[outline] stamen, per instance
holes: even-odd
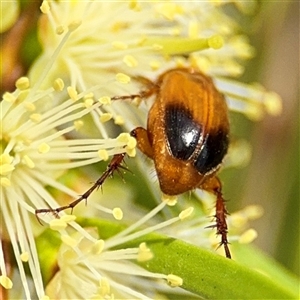
[[[78,121],[74,121],[73,123],[76,131],[79,131],[81,127],[82,128],[84,124],[85,123],[81,120],[76,120]]]
[[[59,91],[58,92],[63,90],[64,88],[64,82],[61,78],[57,78],[53,83],[53,87],[55,91]]]
[[[101,239],[99,240],[98,240],[95,242],[91,248],[91,252],[95,255],[100,255],[98,254],[102,253],[103,249],[104,249],[105,241]]]
[[[75,88],[74,88],[70,86],[66,88],[68,89],[67,90],[68,94],[73,101],[77,101],[78,99],[78,93]]]
[[[145,242],[144,242],[139,245],[139,248],[137,260],[139,262],[144,262],[152,259],[154,256],[150,248],[148,248]]]
[[[239,237],[238,242],[242,244],[247,244],[251,243],[257,238],[258,234],[256,230],[253,229],[249,229],[246,231]]]
[[[127,75],[122,73],[118,73],[117,75],[116,73],[116,80],[121,83],[126,84],[128,84],[131,80],[130,76]]]
[[[48,153],[50,151],[50,147],[49,144],[45,143],[43,143],[39,145],[38,148],[38,152],[42,154]]]
[[[40,123],[42,119],[42,115],[37,113],[32,114],[30,116],[30,120],[35,123]]]
[[[109,157],[107,150],[103,149],[99,149],[101,150],[98,150],[98,155],[101,160],[107,161]]]
[[[20,90],[24,90],[28,89],[30,85],[28,77],[21,77],[16,81],[15,85],[17,89],[18,88]]]
[[[68,26],[69,31],[73,31],[77,29],[82,23],[82,21],[80,20],[74,20],[76,21],[72,21]]]
[[[112,212],[115,219],[118,220],[122,220],[123,216],[123,210],[122,212],[121,208],[115,207],[117,208],[114,208]]]
[[[13,283],[12,282],[8,277],[4,275],[0,275],[0,284],[6,289],[11,289],[13,287]]]
[[[161,199],[164,203],[165,201],[167,205],[170,206],[175,206],[177,203],[178,197],[176,196],[172,196],[164,194],[162,194],[162,198]]]
[[[30,168],[33,169],[35,167],[35,163],[33,161],[28,155],[24,155],[23,160],[22,158],[22,162]]]
[[[77,240],[72,238],[68,235],[62,235],[61,238],[62,242],[72,248],[76,247],[77,246],[78,242]]]
[[[128,45],[126,43],[119,41],[114,41],[113,43],[112,41],[112,46],[117,49],[122,50],[124,50],[128,48]]]
[[[169,274],[168,276],[167,274],[167,280],[169,285],[173,287],[178,287],[182,285],[183,284],[183,280],[182,278],[178,276],[173,274]]]
[[[59,231],[65,229],[68,225],[67,223],[60,218],[58,219],[54,219],[50,221],[49,225],[52,230]]]
[[[108,96],[104,96],[100,98],[99,97],[99,102],[104,105],[112,104],[111,103],[111,98]]]
[[[193,213],[194,209],[193,207],[190,207],[182,211],[179,215],[180,220],[183,220],[187,218]]]
[[[11,181],[6,177],[1,177],[0,180],[0,185],[4,187],[10,187],[11,185]],[[1,170],[1,165],[0,168]]]
[[[131,55],[127,55],[123,58],[123,62],[129,67],[133,67],[132,68],[137,66],[138,65],[138,61]]]
[[[50,6],[47,0],[44,0],[41,5],[40,8],[41,12],[44,14],[48,14],[50,11]]]
[[[29,258],[29,254],[26,250],[26,252],[24,252],[20,255],[20,259],[24,262],[28,262]]]
[[[17,98],[15,97],[13,93],[7,92],[6,91],[3,95],[3,100],[10,103],[14,103],[15,102]]]
[[[103,124],[104,123],[112,119],[112,117],[113,117],[111,113],[103,113],[102,115],[101,113],[100,120]]]

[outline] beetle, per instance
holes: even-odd
[[[217,173],[227,152],[229,141],[229,122],[227,105],[224,97],[216,88],[211,78],[196,69],[190,68],[174,68],[162,73],[155,82],[142,77],[136,77],[136,79],[147,84],[147,89],[136,95],[114,97],[113,100],[132,99],[136,97],[145,98],[155,95],[155,100],[148,113],[147,128],[138,127],[132,130],[131,135],[137,139],[137,147],[140,151],[153,160],[161,190],[165,195],[178,195],[199,188],[214,194],[216,198],[216,211],[215,215],[216,223],[209,227],[215,227],[221,238],[220,246],[224,246],[226,258],[231,258],[227,237],[228,229],[226,219],[227,212],[222,194],[222,186]],[[35,213],[47,212],[51,211],[57,214],[61,211],[69,208],[73,209],[81,200],[86,200],[93,191],[103,184],[106,178],[121,167],[125,153],[115,155],[105,171],[92,187],[79,198],[68,205],[53,209],[39,209]]]
[[[130,132],[137,140],[138,149],[154,161],[156,171],[162,193],[169,195],[177,195],[198,188],[202,189],[215,194],[217,198],[216,205],[216,224],[211,226],[217,228],[217,234],[221,234],[221,241],[220,245],[224,245],[226,257],[232,258],[228,247],[226,216],[227,212],[222,194],[221,182],[216,175],[227,152],[229,141],[229,122],[227,105],[224,97],[216,88],[211,78],[194,69],[182,68],[176,68],[167,71],[160,76],[151,89],[147,92],[146,97],[156,93],[156,98],[148,114],[147,129],[139,127]]]

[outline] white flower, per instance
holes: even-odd
[[[103,105],[100,101],[89,101],[91,97],[85,98],[84,93],[78,94],[75,100],[67,96],[65,101],[54,107],[47,105],[56,95],[64,92],[64,86],[62,80],[56,80],[53,86],[44,91],[40,91],[38,85],[31,87],[28,79],[24,77],[18,80],[16,84],[17,88],[14,93],[5,93],[0,105],[1,117],[1,150],[0,159],[1,207],[0,214],[2,239],[10,241],[12,245],[24,287],[26,300],[31,298],[25,274],[23,263],[27,261],[32,276],[35,280],[36,293],[40,299],[44,294],[44,289],[40,272],[40,268],[34,242],[35,230],[41,231],[41,227],[35,218],[31,221],[36,208],[44,208],[48,206],[52,208],[60,206],[47,190],[46,186],[55,188],[76,199],[77,194],[56,180],[59,175],[69,169],[91,164],[107,158],[110,155],[126,151],[130,154],[134,155],[131,138],[124,134],[115,139],[65,139],[65,135],[70,134],[84,124],[84,117],[94,108]],[[6,271],[4,253],[0,251],[0,267],[1,273],[0,284],[6,288],[11,288],[12,284]],[[49,215],[39,217],[47,222],[53,218]]]
[[[136,262],[144,262],[152,259],[153,254],[145,243],[141,243],[139,247],[129,248],[119,247],[125,243],[141,237],[146,234],[169,226],[188,217],[193,212],[192,208],[183,211],[176,217],[141,230],[136,231],[139,227],[152,218],[164,208],[168,203],[168,201],[164,201],[154,209],[127,228],[111,238],[105,241],[100,238],[93,228],[86,231],[91,235],[87,238],[78,233],[63,239],[63,243],[59,250],[57,263],[58,263],[59,270],[47,287],[47,293],[51,298],[60,299],[153,299],[158,293],[169,291],[166,282],[173,287],[178,287],[182,285],[182,279],[175,274],[166,274],[152,273],[138,266]],[[184,295],[186,292],[179,289],[171,292]]]

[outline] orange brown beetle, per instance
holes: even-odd
[[[226,257],[231,258],[228,246],[227,235],[226,210],[221,191],[221,183],[215,175],[220,167],[228,148],[229,140],[229,122],[226,102],[222,94],[217,91],[211,79],[199,71],[183,68],[176,68],[163,73],[146,95],[148,97],[155,93],[156,99],[148,114],[147,130],[139,127],[130,132],[137,140],[137,146],[144,154],[153,159],[162,192],[168,195],[177,195],[198,188],[214,193],[217,197],[215,218],[216,222],[217,234],[221,235],[221,245],[224,245]]]
[[[156,94],[156,98],[148,114],[147,129],[139,127],[131,131],[131,135],[136,138],[138,149],[154,161],[155,167],[162,192],[168,195],[177,195],[198,188],[202,189],[215,194],[217,198],[216,203],[216,224],[210,227],[216,227],[217,234],[221,235],[220,245],[224,245],[226,257],[231,258],[227,237],[226,210],[221,190],[221,184],[216,175],[227,152],[229,141],[229,122],[226,102],[223,96],[215,87],[211,78],[196,70],[185,68],[177,68],[166,71],[158,77],[157,81],[153,83],[147,79],[137,77],[137,80],[146,82],[148,86],[147,90],[138,95],[114,97],[113,100],[130,99],[138,96],[144,99]],[[117,154],[113,158],[106,171],[89,190],[76,200],[68,205],[53,209],[40,209],[35,213],[50,212],[58,213],[68,208],[72,209],[80,202],[87,199],[94,190],[103,184],[104,180],[120,167],[125,154]]]

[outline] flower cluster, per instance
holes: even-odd
[[[128,206],[125,202],[122,208],[100,208],[118,220],[125,218],[131,226],[105,242],[94,230],[81,227],[73,217],[60,212],[61,219],[55,219],[52,214],[39,215],[39,220],[49,225],[53,232],[58,233],[62,243],[57,255],[58,270],[46,289],[41,273],[43,252],[38,253],[35,243],[43,229],[35,217],[35,209],[48,207],[54,208],[60,205],[52,191],[56,190],[69,199],[78,197],[77,182],[68,186],[58,179],[63,175],[68,176],[70,170],[108,160],[110,156],[125,152],[130,156],[135,156],[135,140],[126,132],[136,126],[145,124],[148,104],[134,101],[137,105],[124,101],[113,101],[113,97],[139,95],[141,90],[146,89],[145,82],[152,80],[161,72],[171,67],[189,66],[198,68],[212,76],[218,89],[226,95],[230,110],[241,112],[253,119],[260,119],[265,112],[276,114],[280,112],[280,99],[257,85],[246,85],[223,76],[236,76],[242,73],[242,60],[251,57],[253,51],[245,37],[236,35],[238,25],[222,11],[221,2],[200,2],[78,1],[43,1],[41,8],[42,14],[38,29],[43,52],[33,65],[28,76],[18,79],[15,92],[4,94],[0,105],[1,121],[1,133],[0,174],[1,194],[0,285],[9,291],[13,286],[5,244],[11,243],[23,289],[22,298],[57,299],[110,299],[119,298],[152,299],[169,291],[165,281],[172,286],[182,286],[181,274],[163,274],[146,271],[132,261],[150,260],[153,255],[148,247],[142,242],[139,247],[122,248],[122,244],[141,237],[150,232],[162,232],[195,244],[199,241],[210,241],[210,232],[201,230],[210,222],[203,217],[178,223],[190,215],[194,209],[178,205],[179,215],[173,219],[166,208],[165,216],[161,211],[166,205],[166,201],[161,202],[148,214],[132,210],[131,191],[127,192]],[[259,215],[259,209],[233,214],[229,217],[229,223],[241,226],[241,219],[246,220]],[[227,161],[228,165],[242,164],[249,156],[237,157],[232,153]],[[140,159],[138,163],[147,183],[153,184],[153,180],[145,169],[145,164]],[[212,206],[213,198],[203,197],[207,200],[204,214]],[[241,232],[236,228],[233,236],[235,240],[242,239]],[[251,241],[256,235],[252,230],[243,240]],[[97,215],[99,207],[92,204],[92,214]],[[110,189],[115,199],[119,198],[118,190]],[[171,291],[180,295],[186,293],[179,288]],[[207,243],[212,250],[216,244],[215,240]],[[139,226],[147,224],[146,230],[138,230]],[[156,191],[152,190],[156,199],[161,198]],[[203,239],[194,237],[203,231]],[[131,275],[138,278],[133,285]],[[168,204],[177,202],[168,199]],[[242,9],[252,8],[245,5]]]

